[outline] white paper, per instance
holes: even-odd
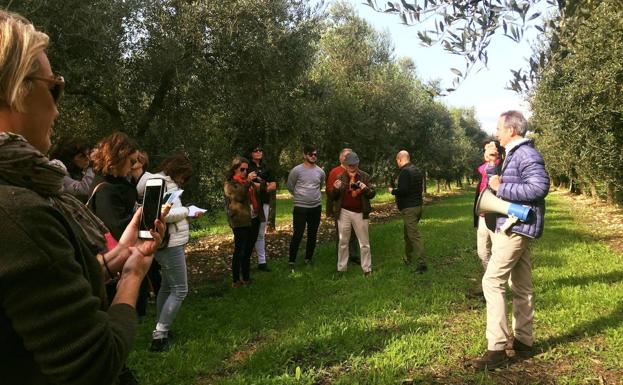
[[[191,217],[195,217],[199,214],[202,214],[206,212],[208,210],[200,208],[194,205],[190,205],[189,207],[188,205],[189,212],[188,216]]]

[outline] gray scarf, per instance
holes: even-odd
[[[95,253],[107,250],[104,235],[108,231],[104,224],[83,204],[75,197],[63,191],[63,177],[67,174],[63,168],[51,162],[21,136],[12,133],[0,132],[0,178],[12,185],[29,189],[48,199],[53,206],[63,214],[64,218],[68,221],[74,220],[82,230],[82,238]]]

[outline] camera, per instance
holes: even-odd
[[[353,190],[359,189],[360,188],[358,183],[351,183],[350,188]]]
[[[262,181],[262,179],[257,177],[256,177],[251,180],[255,183],[261,183]]]

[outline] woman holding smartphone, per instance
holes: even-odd
[[[160,264],[162,277],[160,289],[157,294],[156,309],[156,324],[152,334],[150,350],[159,352],[167,349],[169,344],[169,333],[171,325],[177,314],[188,291],[186,257],[184,250],[184,246],[189,240],[188,208],[183,206],[179,196],[170,203],[170,211],[164,218],[169,236],[166,247],[156,252],[156,261]],[[170,193],[180,190],[181,186],[189,180],[193,172],[193,167],[186,155],[179,153],[167,157],[158,167],[159,172],[153,174],[146,172],[139,181],[137,185],[137,191],[143,191],[145,185],[149,179],[158,178],[164,179],[166,186],[166,191]]]
[[[63,192],[63,172],[43,156],[50,149],[52,126],[59,114],[57,109],[65,79],[53,73],[45,51],[48,44],[48,36],[36,30],[30,22],[19,15],[0,10],[0,122],[0,279],[0,369],[2,385],[29,384],[33,385],[72,384],[108,385],[117,383],[135,338],[137,326],[135,308],[138,289],[161,239],[163,227],[157,223],[160,233],[152,232],[154,239],[146,241],[138,240],[139,212],[131,218],[116,247],[109,251],[93,251],[103,240],[103,234],[97,232],[97,219],[75,197]],[[109,304],[103,289],[104,281],[118,276],[117,292]]]
[[[266,188],[266,182],[258,183],[254,182],[257,176],[255,172],[248,172],[250,162],[245,158],[237,156],[233,160],[228,172],[224,186],[228,222],[234,233],[234,251],[232,259],[232,276],[233,280],[232,287],[236,288],[250,284],[250,257],[259,232],[260,222],[265,221],[263,210],[260,210],[260,204],[256,193]]]

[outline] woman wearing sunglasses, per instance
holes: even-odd
[[[238,156],[233,159],[224,184],[224,191],[228,222],[234,233],[234,251],[232,259],[232,275],[233,281],[232,286],[236,288],[250,284],[250,257],[259,232],[260,223],[266,221],[263,212],[260,208],[260,204],[257,193],[266,189],[266,182],[259,183],[252,181],[258,177],[255,172],[248,172],[250,162],[245,158]]]
[[[154,240],[138,241],[139,212],[134,216],[113,250],[105,251],[101,223],[74,197],[63,192],[63,172],[43,155],[49,150],[52,126],[58,115],[57,105],[64,82],[61,77],[53,75],[45,50],[48,44],[48,36],[35,30],[31,23],[19,15],[0,10],[0,218],[0,369],[2,384],[116,384],[133,342],[137,325],[134,308],[140,283],[150,264],[163,232],[162,224],[155,221],[160,233],[152,232]],[[118,276],[117,294],[108,302],[103,289],[104,282]]]

